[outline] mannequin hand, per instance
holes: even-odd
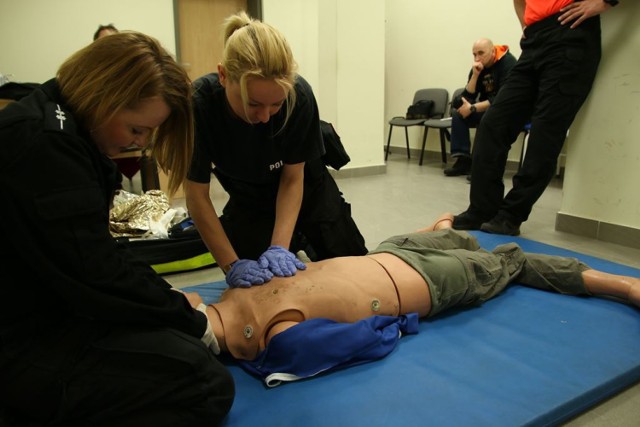
[[[260,267],[269,269],[275,276],[282,277],[286,277],[295,275],[297,270],[302,270],[306,269],[306,265],[296,257],[293,253],[281,246],[273,245],[268,248],[258,259]]]
[[[227,274],[226,279],[227,284],[231,287],[238,287],[247,288],[253,285],[261,285],[271,280],[273,276],[272,272],[265,268],[260,267],[257,261],[245,259],[242,259],[235,262]]]

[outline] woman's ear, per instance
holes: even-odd
[[[219,79],[219,83],[222,85],[220,86],[226,87],[226,73],[224,68],[222,64],[219,63],[217,66],[218,73]]]

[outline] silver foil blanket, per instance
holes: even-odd
[[[113,237],[153,237],[160,238],[165,237],[171,221],[177,212],[171,208],[168,198],[162,190],[150,190],[142,195],[138,195],[119,190],[114,198],[113,207],[110,212],[110,231]]]

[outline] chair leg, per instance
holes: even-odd
[[[445,128],[446,129],[443,129],[445,136],[448,142],[451,144],[451,134],[449,129]]]
[[[389,154],[391,137],[392,132],[393,128],[393,125],[390,125],[388,137],[388,139],[385,152],[385,162],[387,159]]]
[[[160,189],[159,177],[158,174],[156,159],[145,155],[140,158],[141,166],[140,170],[141,174],[141,182],[143,193],[149,190]]]
[[[446,147],[446,130],[444,129],[440,129],[440,138],[441,150],[442,161],[445,166],[447,162]]]
[[[422,165],[423,164],[423,160],[426,142],[428,131],[429,128],[425,126],[424,129],[424,131],[422,143],[421,154],[420,158],[419,165]]]
[[[404,127],[406,144],[407,156],[409,160],[410,158],[410,152],[409,143],[408,130],[406,126]]]

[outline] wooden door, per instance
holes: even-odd
[[[178,60],[187,71],[191,79],[194,80],[203,75],[217,70],[217,65],[221,62],[223,47],[222,25],[225,18],[241,10],[247,10],[247,0],[177,0],[176,15]]]
[[[192,81],[206,74],[217,71],[217,64],[221,62],[223,47],[222,25],[225,18],[241,10],[247,10],[247,0],[175,0],[174,4],[176,32],[177,56],[178,61],[185,69]],[[166,192],[168,182],[168,178],[163,172],[159,170],[158,179],[161,189]],[[180,187],[171,199],[184,198],[184,191]]]

